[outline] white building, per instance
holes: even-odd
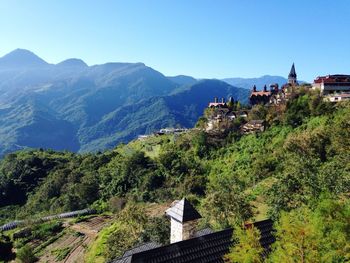
[[[337,74],[339,75],[334,75],[320,76],[315,79],[313,85],[313,89],[319,89],[322,96],[341,94],[346,93],[350,93],[350,75],[343,75]]]
[[[183,200],[178,201],[174,201],[171,207],[166,210],[166,215],[170,218],[171,222],[171,231],[170,242],[173,243],[189,239],[194,237],[196,232],[197,224],[198,220],[201,216],[198,211],[194,208],[186,198],[181,199]]]

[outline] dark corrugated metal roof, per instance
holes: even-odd
[[[150,242],[143,244],[133,248],[129,250],[124,253],[124,256],[128,256],[133,254],[145,251],[156,248],[161,247],[161,245],[157,243],[153,242]]]
[[[223,256],[228,253],[230,248],[233,244],[232,237],[233,229],[228,229],[212,233],[204,234],[211,231],[209,229],[205,229],[203,235],[198,237],[182,241],[150,250],[140,252],[124,258],[119,259],[113,263],[163,263],[167,262],[172,263],[220,263],[224,262]],[[246,228],[253,226],[260,230],[261,236],[260,242],[264,250],[263,256],[265,256],[269,253],[271,244],[275,241],[273,226],[273,221],[269,219],[250,224],[246,224]]]
[[[149,243],[142,244],[131,249],[126,251],[121,258],[119,258],[113,261],[112,263],[127,263],[131,262],[131,256],[134,254],[149,250],[157,248],[161,246],[161,245],[155,242],[147,242]]]
[[[232,244],[231,237],[232,239],[232,229],[228,229],[199,237],[175,243],[165,246],[147,251],[135,254],[132,257],[131,262],[153,262],[151,263],[166,262],[172,263],[179,262],[195,262],[193,263],[200,262],[224,262],[222,258],[229,250],[229,249]]]

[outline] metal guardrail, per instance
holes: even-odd
[[[67,218],[75,217],[83,215],[94,214],[96,213],[96,210],[92,209],[82,209],[84,210],[80,210],[63,213],[60,214],[43,217],[42,218],[31,221],[31,222],[35,223],[39,223],[48,221],[56,219],[60,219]],[[23,225],[27,222],[29,222],[29,220],[17,220],[10,222],[1,226],[0,227],[0,231],[6,231],[14,229],[21,225]]]

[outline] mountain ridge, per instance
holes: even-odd
[[[109,63],[89,66],[80,59],[71,59],[65,60],[55,65],[42,62],[40,67],[30,63],[21,64],[18,54],[25,54],[24,62],[29,56],[31,61],[41,61],[33,52],[20,50],[15,52],[14,61],[19,65],[8,70],[0,67],[0,155],[24,147],[50,148],[60,150],[66,149],[73,151],[91,151],[102,150],[113,147],[120,142],[127,142],[135,138],[140,134],[149,133],[166,126],[182,125],[191,128],[202,113],[208,102],[213,96],[225,96],[232,95],[246,102],[247,91],[233,87],[223,82],[210,80],[198,81],[188,76],[180,76],[177,80],[185,80],[186,84],[182,85],[142,63]]]
[[[48,66],[49,64],[31,51],[24,49],[20,49],[18,48],[0,58],[0,68],[10,68],[10,69],[18,67],[20,68],[25,67],[31,66],[32,67],[37,67]]]

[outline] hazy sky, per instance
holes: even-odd
[[[225,0],[136,0],[110,1],[98,0],[94,1],[82,0],[0,0],[0,57],[18,47],[29,49],[50,63],[57,63],[67,58],[76,57],[80,58],[90,65],[111,61],[116,62],[143,62],[167,75],[187,74],[200,78],[248,77],[257,77],[266,74],[287,76],[293,61],[300,79],[310,81],[317,75],[337,73],[350,73],[350,0],[344,0]]]

